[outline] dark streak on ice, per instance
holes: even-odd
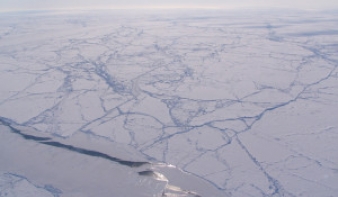
[[[60,143],[58,142],[52,141],[50,142],[41,142],[39,143],[55,147],[61,148],[75,152],[91,156],[98,157],[112,161],[120,164],[123,165],[131,167],[138,167],[146,164],[150,164],[147,162],[140,162],[128,161],[124,160],[114,157],[108,155],[97,151],[90,150],[77,147]]]
[[[91,156],[97,157],[105,159],[130,167],[139,167],[146,164],[151,164],[148,162],[142,162],[128,161],[113,157],[107,154],[92,150],[85,149],[73,146],[60,143],[61,142],[49,141],[53,138],[45,137],[41,137],[25,134],[23,133],[19,130],[15,128],[4,118],[0,118],[0,123],[10,128],[12,132],[18,134],[24,138],[25,139],[29,140],[36,141],[42,144],[51,146],[64,149],[86,155]]]

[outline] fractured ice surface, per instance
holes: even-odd
[[[0,20],[0,196],[113,196],[277,196],[338,196],[338,191],[338,65],[338,16],[332,12],[300,11],[265,12],[243,11],[153,11],[152,12],[116,11],[2,13]]]

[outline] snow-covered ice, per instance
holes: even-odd
[[[252,10],[142,10],[104,10],[98,11],[81,11],[9,12],[0,14],[0,196],[74,197],[79,196],[205,196],[212,197],[231,196],[235,197],[286,196],[338,196],[338,188],[338,16],[337,12],[286,10],[256,11]]]

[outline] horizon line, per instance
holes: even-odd
[[[7,9],[1,10],[0,8],[0,13],[9,12],[30,12],[37,11],[35,12],[44,11],[73,11],[71,10],[78,11],[85,11],[108,10],[265,10],[270,9],[291,10],[314,11],[334,10],[338,10],[338,8],[315,9],[309,8],[294,8],[290,7],[256,6],[226,6],[228,7],[222,6],[218,7],[214,6],[194,6],[196,7],[188,6],[134,6],[132,7],[82,7],[60,8],[51,8],[29,9]]]

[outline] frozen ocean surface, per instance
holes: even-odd
[[[0,13],[0,197],[94,197],[202,197],[259,197],[338,196],[338,12],[301,11],[289,10],[256,11],[248,10],[170,10],[135,11],[131,10],[100,11],[64,11],[14,12]]]

